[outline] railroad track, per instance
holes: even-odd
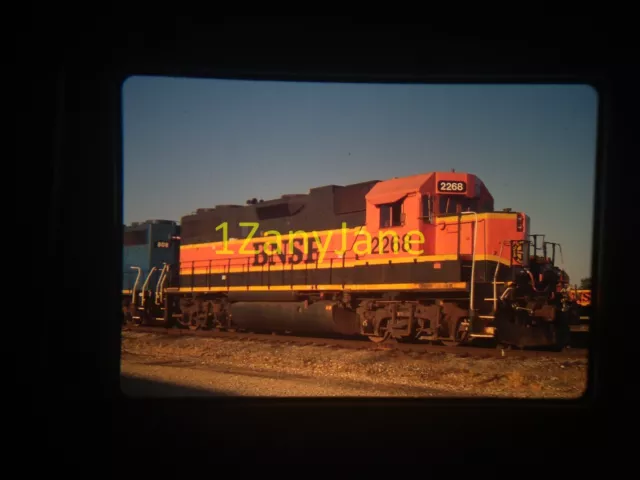
[[[231,340],[241,340],[316,346],[332,346],[349,349],[376,351],[385,350],[396,350],[408,353],[413,352],[421,354],[452,354],[462,357],[472,356],[482,358],[519,358],[587,358],[588,350],[572,348],[557,352],[552,351],[509,349],[505,350],[494,348],[463,346],[442,346],[425,343],[401,343],[390,341],[383,344],[375,344],[366,339],[351,339],[294,335],[228,332],[213,330],[195,330],[149,326],[124,326],[122,331],[159,334],[177,336],[219,338]]]

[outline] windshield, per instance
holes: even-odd
[[[439,206],[439,215],[448,214],[454,214],[465,211],[477,211],[477,199],[464,197],[459,195],[440,195],[438,204]]]

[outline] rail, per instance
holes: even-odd
[[[495,316],[497,309],[497,304],[498,300],[497,295],[497,283],[498,273],[501,263],[502,262],[498,261],[496,267],[494,274],[493,285],[493,301],[494,305],[493,312]],[[499,256],[500,261],[502,257],[503,248],[505,243],[501,241]]]
[[[145,293],[147,289],[148,284],[152,275],[157,269],[158,268],[154,266],[150,271],[143,285],[141,294],[142,296],[141,306],[144,306],[146,299]]]
[[[282,343],[304,345],[329,345],[360,350],[380,350],[381,346],[363,338],[357,339],[328,337],[312,335],[280,334],[265,334],[246,332],[235,332],[211,330],[195,330],[154,326],[141,326],[132,325],[123,327],[123,332],[151,333],[170,336],[193,337],[208,337],[233,340],[243,339],[261,341],[277,344]],[[425,354],[437,354],[448,353],[465,357],[474,356],[487,359],[495,357],[501,359],[505,357],[520,358],[542,357],[555,358],[570,358],[579,360],[588,358],[588,349],[573,348],[557,352],[545,350],[518,350],[514,349],[506,351],[493,348],[483,348],[463,346],[447,346],[435,345],[430,342],[419,341],[414,343],[392,343],[382,348],[387,351],[392,350]]]
[[[218,260],[209,259],[181,262],[179,266],[180,278],[188,277],[188,284],[180,283],[179,287],[192,289],[199,288],[209,289],[219,287],[244,287],[249,288],[257,285],[269,288],[274,285],[281,286],[307,285],[344,284],[344,279],[336,274],[337,267],[344,268],[346,261],[358,260],[357,254],[345,255],[340,258],[327,258],[320,266],[318,256],[310,262],[294,263],[289,260],[299,253],[291,253],[282,256],[281,261],[275,264],[271,261],[277,254],[269,255],[267,260],[264,264],[254,265],[252,257]],[[244,277],[244,283],[231,282],[230,273],[237,273]],[[286,282],[286,274],[290,275]]]
[[[135,304],[136,296],[136,291],[137,287],[142,271],[141,267],[135,266],[131,266],[130,268],[138,271],[138,273],[132,289],[132,304],[136,305]]]
[[[475,285],[475,257],[477,241],[478,221],[478,216],[477,212],[468,211],[464,212],[460,212],[464,215],[475,215],[474,230],[474,236],[472,248],[472,264],[470,284],[470,310],[469,327],[469,331],[472,333],[475,314],[475,293],[474,289]]]
[[[155,304],[158,305],[160,304],[162,297],[161,286],[165,277],[166,272],[168,268],[168,264],[165,262],[163,262],[163,267],[160,274],[156,285],[155,298]]]
[[[172,265],[168,264],[160,286],[160,303],[164,302],[165,284],[166,284],[169,277],[169,273],[171,270],[171,266]]]

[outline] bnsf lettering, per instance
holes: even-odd
[[[294,265],[302,263],[312,264],[316,262],[318,258],[318,251],[317,244],[314,239],[309,239],[306,254],[304,248],[302,239],[296,239],[291,242],[283,241],[282,246],[279,253],[273,244],[269,244],[268,251],[274,253],[268,254],[265,250],[265,243],[253,243],[254,249],[258,252],[254,256],[253,266],[273,265],[286,263]]]

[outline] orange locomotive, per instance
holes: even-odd
[[[345,186],[329,186],[267,202],[248,201],[248,206],[219,206],[182,218],[179,266],[174,266],[165,295],[165,322],[191,328],[220,328],[256,331],[286,331],[301,333],[363,335],[377,342],[392,338],[401,341],[424,339],[459,345],[480,338],[490,338],[507,345],[565,347],[573,310],[565,291],[568,280],[549,258],[530,255],[529,217],[522,212],[494,211],[494,199],[483,183],[476,175],[453,172],[435,172]]]

